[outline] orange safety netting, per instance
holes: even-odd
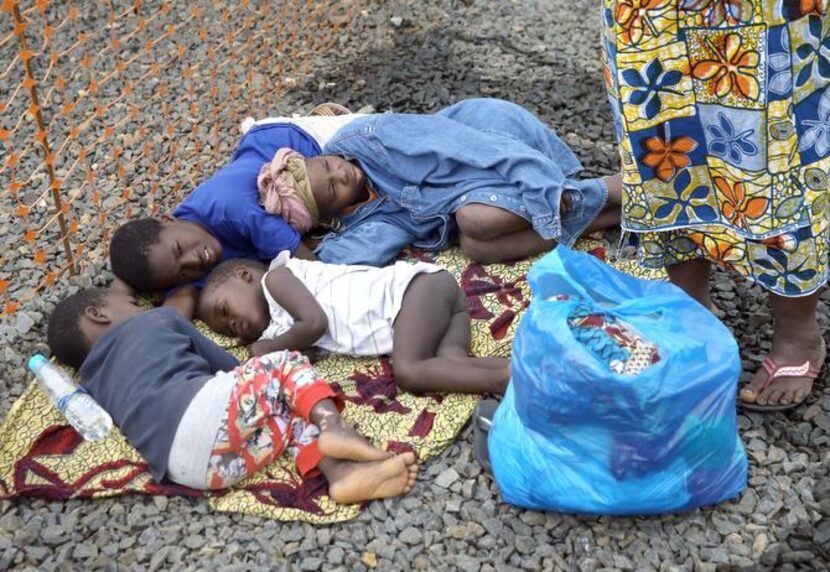
[[[333,50],[340,32],[357,12],[354,2],[292,0],[159,2],[142,1],[67,2],[0,0],[0,229],[7,249],[0,253],[0,316],[13,314],[26,302],[66,273],[89,272],[104,265],[110,234],[121,222],[134,216],[169,210],[210,173],[228,160],[237,137],[239,121],[248,115],[262,115],[274,107],[281,94],[310,72],[311,56]]]

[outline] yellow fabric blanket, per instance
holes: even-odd
[[[222,493],[204,493],[176,485],[154,483],[142,458],[116,429],[101,443],[85,443],[50,403],[43,392],[33,383],[14,405],[0,428],[0,499],[26,495],[56,500],[106,497],[129,493],[205,496],[213,509],[240,512],[281,520],[297,520],[321,524],[347,520],[358,515],[362,507],[336,505],[328,497],[323,477],[302,481],[287,458],[279,459],[253,476]],[[330,356],[315,365],[322,375],[345,394],[347,403],[344,415],[377,445],[394,451],[414,450],[422,462],[436,456],[457,436],[470,417],[478,397],[456,394],[418,397],[396,389],[387,359]],[[531,298],[524,276],[532,261],[484,266],[469,262],[456,248],[436,255],[413,252],[410,256],[434,262],[452,272],[467,293],[473,320],[472,353],[483,356],[509,356],[512,338],[519,318]],[[201,328],[204,333],[241,359],[246,359],[245,350],[234,346],[234,341]],[[582,240],[578,247],[605,259],[605,249],[601,240]],[[644,276],[634,263],[612,263],[619,268]]]

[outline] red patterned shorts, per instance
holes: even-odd
[[[317,445],[318,430],[309,419],[312,408],[322,399],[333,398],[341,409],[342,401],[314,369],[305,356],[297,352],[282,351],[251,359],[231,372],[237,379],[232,390],[225,415],[211,452],[207,472],[207,484],[210,489],[225,488],[250,475],[277,458],[287,450],[293,455],[299,471],[304,476],[313,472],[322,457]]]

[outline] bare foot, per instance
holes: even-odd
[[[777,406],[784,406],[794,403],[800,403],[810,393],[814,380],[809,377],[781,377],[774,380],[761,391],[769,376],[766,370],[762,366],[755,374],[751,383],[740,392],[741,401],[750,404]],[[776,333],[769,356],[778,366],[799,366],[809,360],[811,367],[821,369],[826,357],[826,349],[824,341],[817,330],[814,335],[805,339],[792,336],[788,337],[781,336]]]
[[[389,455],[385,452],[374,447],[350,425],[341,421],[324,424],[320,428],[321,432],[318,438],[318,445],[322,454],[327,457],[356,461],[376,461],[388,459]]]
[[[408,452],[382,461],[356,462],[334,459],[324,459],[319,466],[329,481],[329,496],[336,502],[342,504],[350,504],[373,499],[391,498],[409,492],[415,484],[418,468],[415,462],[415,454]]]

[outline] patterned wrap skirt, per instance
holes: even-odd
[[[602,39],[604,74],[620,149],[623,175],[623,227],[643,266],[657,268],[702,258],[736,270],[775,294],[794,297],[812,294],[828,280],[828,172],[830,168],[830,18],[826,0],[602,0]]]

